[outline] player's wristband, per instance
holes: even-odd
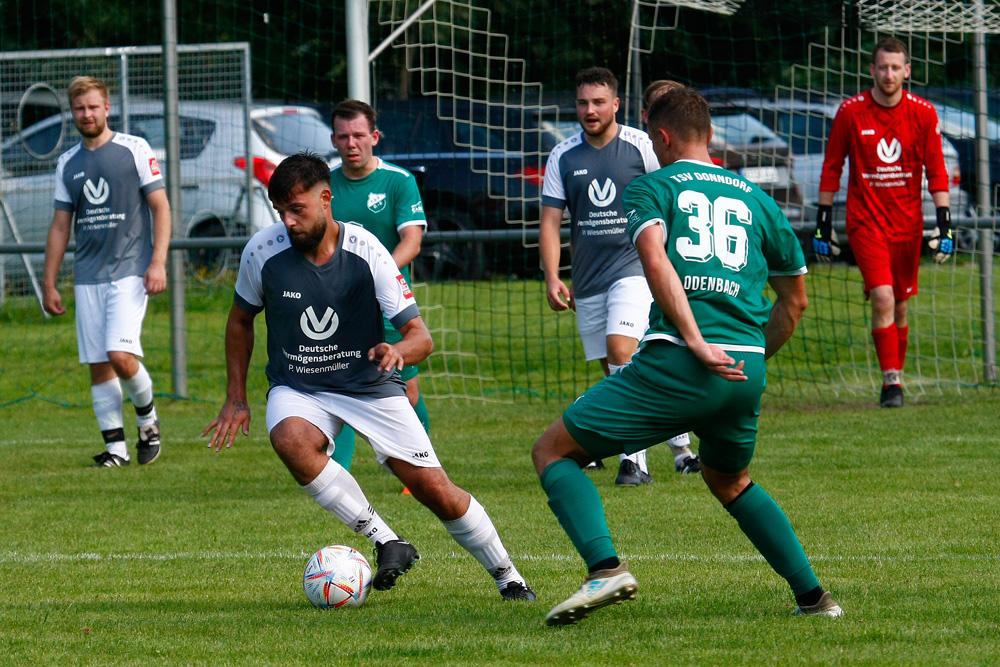
[[[941,237],[948,237],[948,233],[951,227],[951,223],[950,208],[946,206],[936,207],[936,212],[937,226]]]
[[[817,213],[817,236],[827,240],[830,239],[832,230],[832,206],[828,205],[819,205]]]

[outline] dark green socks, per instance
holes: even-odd
[[[573,460],[561,459],[547,466],[541,475],[541,484],[548,497],[548,504],[575,547],[590,569],[603,560],[617,557],[606,521],[602,501],[593,483]]]
[[[738,498],[726,506],[727,511],[736,519],[741,529],[776,572],[788,581],[795,595],[800,595],[817,588],[819,584],[802,547],[786,515],[766,491],[756,484],[752,484]]]

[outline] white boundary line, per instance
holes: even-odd
[[[131,561],[166,562],[179,560],[214,561],[233,559],[266,560],[305,560],[313,554],[305,552],[256,552],[242,551],[224,552],[218,551],[167,553],[97,553],[87,552],[71,554],[67,553],[25,553],[14,551],[0,552],[0,563],[25,564],[53,562],[63,563],[70,562]],[[944,554],[928,556],[885,556],[879,555],[845,556],[813,555],[808,558],[812,562],[867,562],[892,564],[922,562],[991,562],[1000,560],[1000,554]],[[671,554],[634,555],[622,554],[622,558],[629,562],[706,562],[731,563],[764,561],[761,555],[737,555],[727,554],[709,555]],[[581,560],[578,555],[554,554],[543,555],[529,554],[511,555],[515,562],[573,562]],[[444,558],[471,558],[467,553],[454,551],[443,554]]]

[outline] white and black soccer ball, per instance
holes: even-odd
[[[322,548],[311,557],[306,565],[303,577],[303,585],[306,596],[315,606],[322,608],[360,607],[364,604],[371,589],[372,579],[372,570],[366,558],[359,552],[351,547],[340,545],[333,545]]]

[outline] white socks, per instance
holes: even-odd
[[[320,506],[335,516],[356,533],[365,537],[375,544],[399,539],[368,502],[362,490],[350,473],[337,463],[331,459],[317,477],[302,488],[313,497]]]
[[[125,460],[129,460],[126,444],[124,438],[122,410],[123,400],[123,393],[117,378],[91,387],[93,409],[100,429],[105,440],[108,452]]]
[[[479,561],[493,577],[499,589],[503,589],[508,583],[515,582],[525,583],[523,578],[513,564],[493,524],[482,505],[475,498],[470,496],[470,505],[465,515],[455,520],[442,522],[447,530],[457,542]]]
[[[688,433],[684,433],[668,440],[667,442],[674,456],[675,465],[682,465],[685,459],[694,455],[689,449],[690,437]]]
[[[348,471],[331,459],[317,477],[302,488],[313,497],[320,506],[334,515],[356,533],[367,538],[374,544],[400,539],[369,504],[360,487]],[[523,578],[513,564],[492,522],[484,509],[474,497],[470,497],[470,505],[465,515],[455,520],[442,522],[446,529],[457,542],[479,561],[494,579],[500,590],[513,581],[524,583]]]
[[[629,460],[636,464],[641,471],[648,474],[649,470],[648,471],[646,450],[641,450],[630,455],[622,454],[620,456],[620,461]]]
[[[153,386],[151,378],[145,366],[140,361],[138,371],[132,378],[120,380],[129,395],[135,407],[137,415],[138,426],[147,426],[153,424],[157,418],[156,410],[153,406]]]

